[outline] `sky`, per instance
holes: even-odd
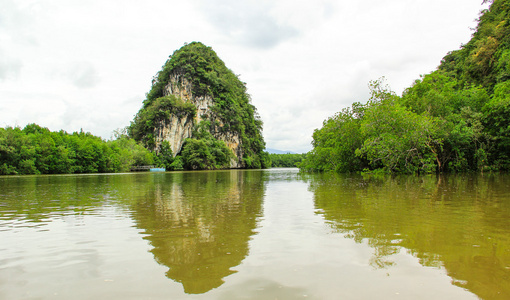
[[[387,85],[399,95],[422,75],[434,71],[442,58],[450,51],[458,49],[470,39],[480,11],[486,7],[481,0],[313,0],[190,0],[186,1],[162,0],[0,0],[0,127],[25,125],[33,122],[54,131],[63,130],[70,132],[83,130],[110,140],[113,131],[128,126],[140,108],[153,78],[171,54],[186,43],[199,41],[212,48],[231,70],[246,84],[254,106],[263,122],[263,133],[267,148],[303,153],[311,150],[312,132],[322,126],[323,121],[354,102],[366,102],[369,97],[368,82],[384,77]]]

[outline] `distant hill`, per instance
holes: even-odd
[[[270,154],[296,154],[295,152],[289,151],[284,151],[275,149],[267,148],[264,150]]]

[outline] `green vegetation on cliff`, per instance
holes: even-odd
[[[185,113],[189,117],[194,118],[197,110],[192,104],[174,96],[172,101],[162,100],[167,98],[165,88],[169,85],[171,76],[183,76],[191,85],[192,96],[197,97],[210,96],[213,100],[212,113],[199,123],[195,125],[194,135],[184,143],[181,153],[174,153],[178,159],[184,162],[184,167],[195,169],[205,169],[222,168],[229,165],[224,160],[224,155],[213,155],[222,152],[226,146],[223,141],[218,140],[212,135],[197,134],[200,132],[232,132],[240,135],[241,143],[243,164],[248,168],[262,168],[270,166],[267,156],[263,151],[266,146],[262,136],[262,122],[256,112],[256,108],[252,105],[245,85],[224,63],[211,48],[197,42],[193,42],[184,46],[173,53],[153,80],[151,89],[142,107],[128,129],[129,135],[150,149],[156,150],[154,133],[161,122],[168,121],[170,114]],[[234,154],[230,153],[229,158]]]
[[[197,127],[193,133],[194,138],[188,139],[184,145],[182,151],[183,166],[187,169],[217,169],[228,168],[230,164],[230,161],[233,157],[232,151],[228,148],[224,142],[216,139],[212,135],[206,128],[210,126],[208,121],[202,121]]]
[[[412,173],[476,171],[493,170],[510,170],[510,0],[494,0],[489,8],[481,13],[478,25],[471,40],[459,50],[451,52],[445,56],[437,70],[424,76],[398,96],[385,85],[383,80],[370,82],[371,97],[367,103],[356,103],[324,121],[322,128],[315,130],[312,143],[313,148],[299,167],[306,171],[325,171],[354,172],[372,170],[387,172]]]

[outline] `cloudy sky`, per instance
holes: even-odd
[[[399,94],[422,74],[432,72],[446,53],[469,41],[483,0],[307,0],[191,0],[187,1],[161,0],[0,0],[0,126],[24,126],[29,123],[35,123],[53,130],[63,129],[69,132],[84,130],[109,140],[114,130],[129,125],[150,88],[152,78],[161,68],[168,56],[187,42],[200,41],[213,48],[230,69],[244,81],[264,123],[264,136],[268,148],[301,152],[309,151],[313,130],[320,127],[325,119],[356,101],[365,102],[368,98],[368,82],[385,76],[387,84]]]

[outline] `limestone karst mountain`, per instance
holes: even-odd
[[[169,153],[187,169],[248,168],[262,168],[267,166],[267,156],[264,152],[265,145],[262,135],[262,123],[247,93],[246,85],[230,70],[211,48],[197,42],[193,42],[174,52],[166,62],[160,72],[154,77],[151,90],[128,130],[129,134],[136,140],[143,142],[146,147],[159,153],[164,152]]]

